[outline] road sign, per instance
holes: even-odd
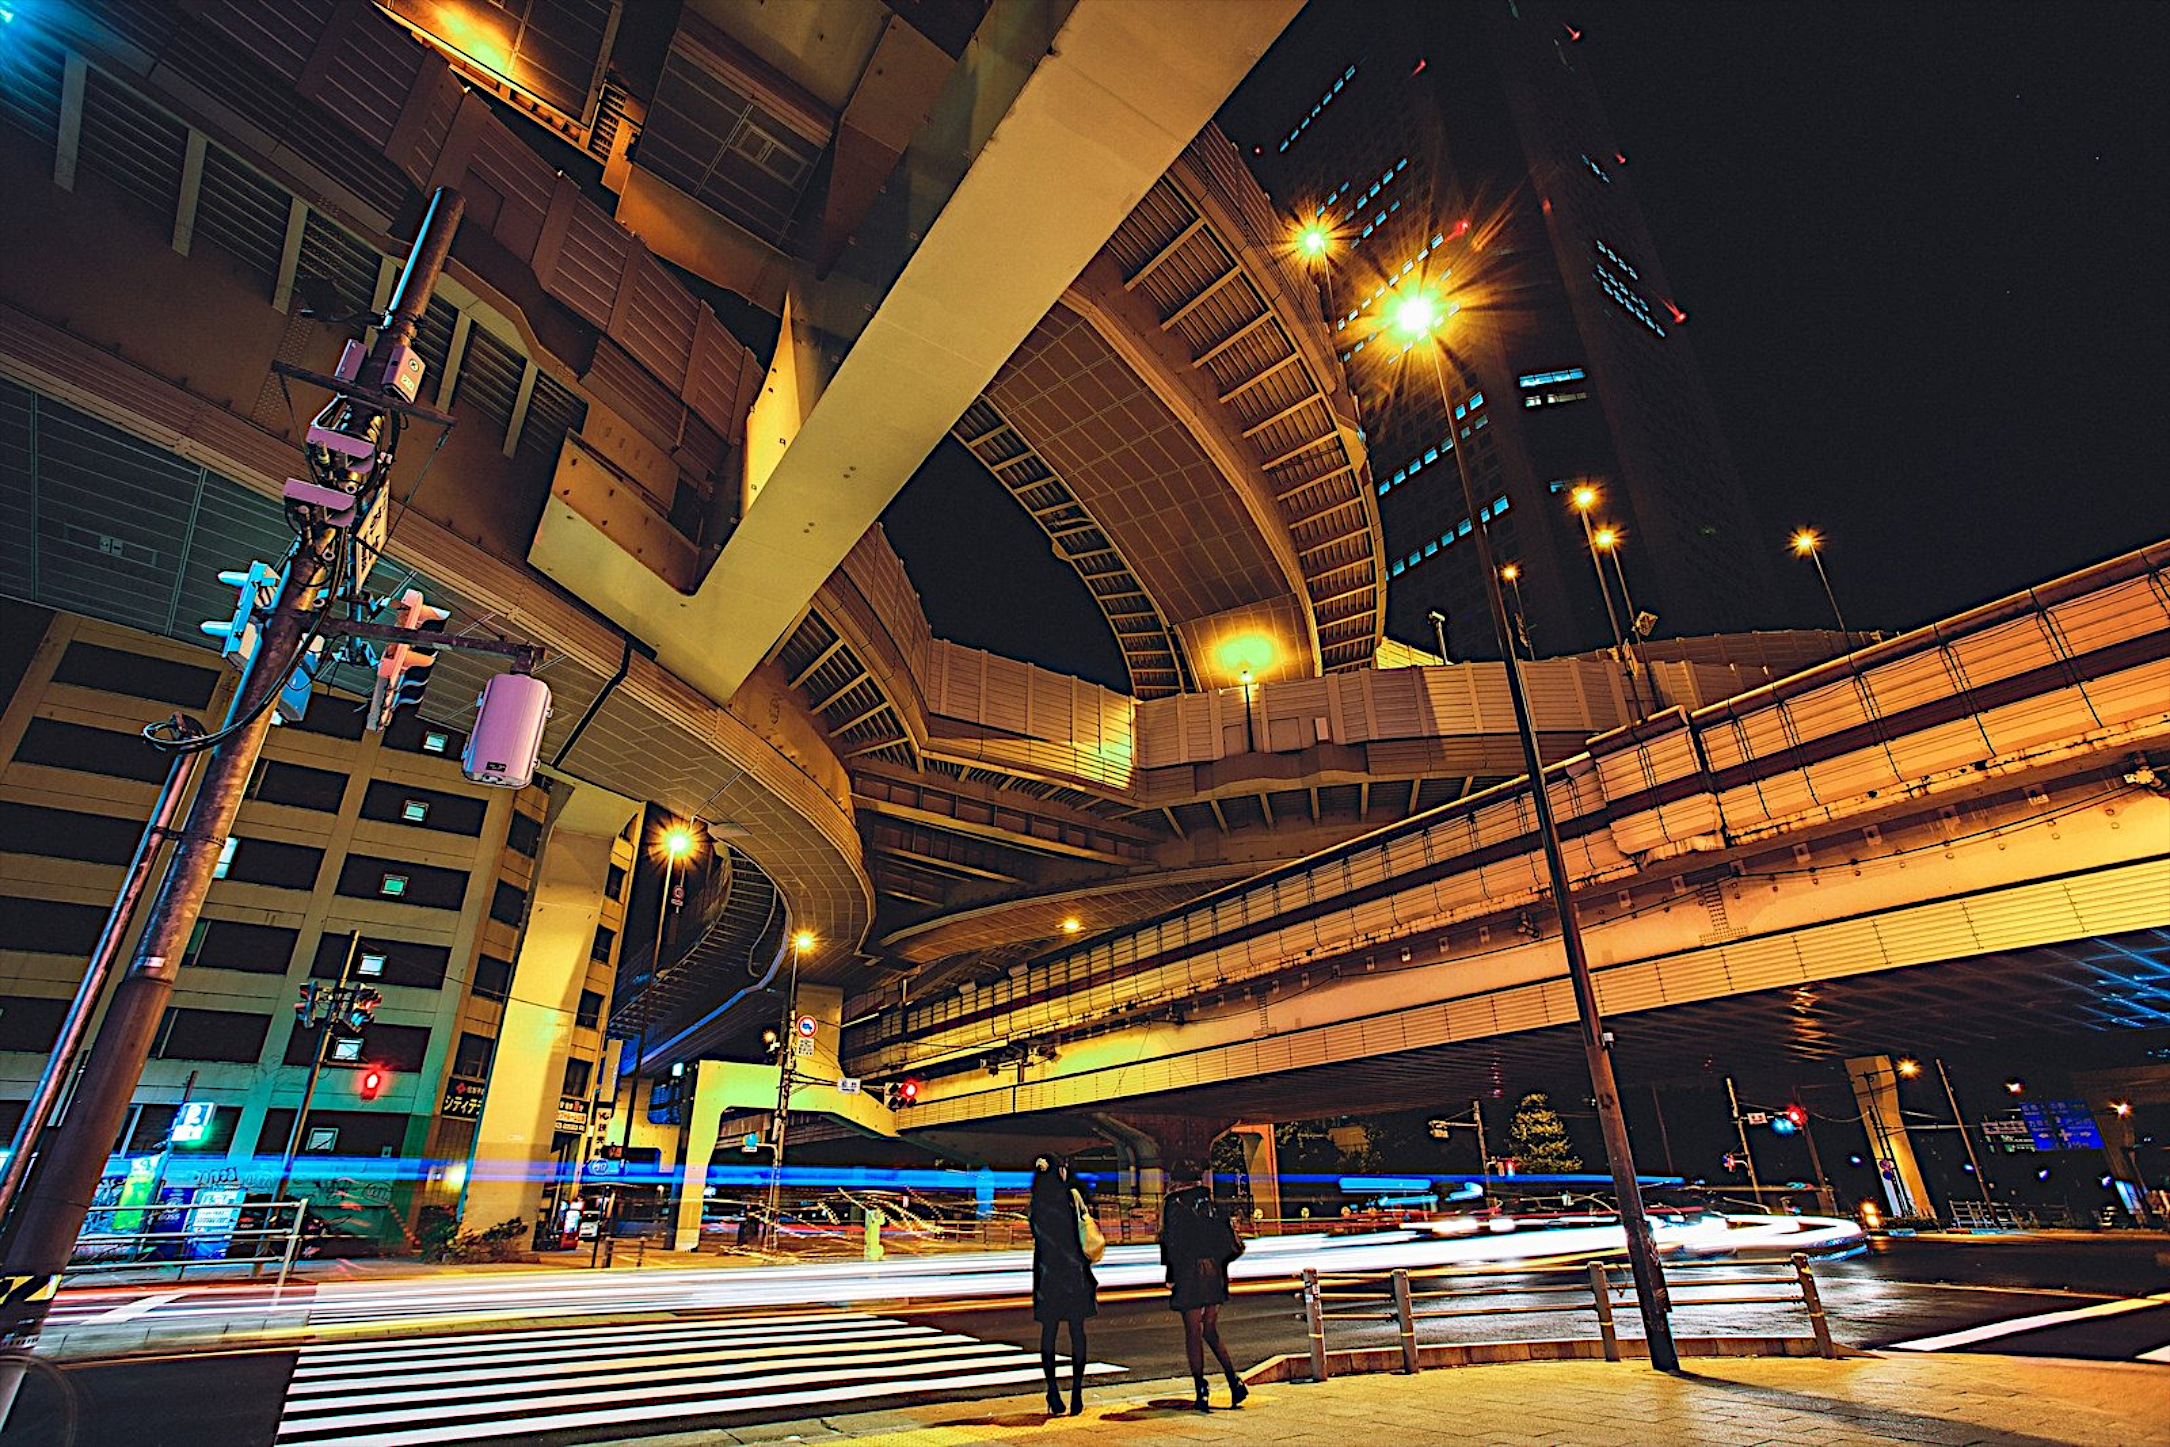
[[[1771,1118],[1769,1112],[1752,1110],[1745,1113],[1743,1118],[1746,1124],[1754,1126],[1767,1125]]]
[[[1898,1176],[1895,1160],[1889,1158],[1879,1159],[1879,1172],[1883,1179],[1890,1181],[1896,1181]]]
[[[200,1143],[209,1137],[216,1107],[212,1101],[190,1101],[180,1107],[172,1126],[170,1140],[174,1145],[195,1144]]]
[[[803,1015],[798,1018],[796,1025],[797,1032],[800,1036],[808,1038],[814,1037],[818,1031],[818,1023],[815,1018],[809,1015]]]
[[[862,1083],[860,1079],[851,1077],[840,1077],[836,1083],[836,1089],[843,1094],[855,1094],[860,1093]]]
[[[801,1057],[810,1057],[814,1052],[814,1041],[809,1038],[802,1038],[794,1042],[794,1055]]]
[[[759,1132],[749,1132],[741,1139],[740,1148],[743,1153],[753,1153],[762,1148]]]
[[[2102,1148],[2103,1142],[2091,1112],[2083,1100],[2054,1100],[2040,1103],[2022,1103],[2019,1112],[2037,1151],[2047,1151]]]

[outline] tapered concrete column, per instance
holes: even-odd
[[[1278,1234],[1282,1214],[1279,1184],[1277,1145],[1273,1124],[1237,1125],[1230,1129],[1242,1144],[1252,1203],[1265,1224],[1260,1229]]]
[[[698,1061],[688,1068],[694,1079],[689,1099],[682,1107],[687,1113],[674,1222],[674,1250],[691,1251],[698,1247],[708,1170],[715,1153],[720,1122],[728,1104],[722,1080],[726,1069],[722,1062]]]
[[[1845,1066],[1879,1171],[1891,1215],[1910,1218],[1934,1216],[1935,1208],[1911,1146],[1898,1096],[1897,1085],[1900,1075],[1891,1057],[1878,1056],[1847,1059]]]
[[[585,985],[615,840],[638,808],[636,802],[591,786],[558,784],[553,798],[551,823],[536,863],[526,922],[500,1029],[461,1203],[462,1229],[476,1231],[512,1218],[533,1221],[555,1162],[551,1147],[579,997]]]
[[[1163,1200],[1170,1186],[1169,1173],[1177,1166],[1188,1163],[1204,1169],[1213,1141],[1230,1128],[1230,1119],[1222,1116],[1193,1116],[1128,1111],[1093,1114],[1088,1118],[1114,1142],[1127,1170],[1133,1171],[1133,1180],[1125,1183],[1136,1202],[1136,1211],[1148,1222],[1157,1223]]]

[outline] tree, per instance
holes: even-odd
[[[1563,1174],[1579,1171],[1582,1161],[1572,1151],[1564,1124],[1544,1093],[1532,1092],[1523,1097],[1516,1108],[1509,1134],[1518,1172],[1529,1174]]]

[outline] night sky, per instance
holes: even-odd
[[[2162,396],[2169,311],[2164,280],[2170,5],[1770,5],[1643,1],[1588,8],[1580,47],[1597,80],[1740,470],[1776,553],[1796,523],[1822,529],[1833,586],[1852,626],[1892,630],[1917,625],[2170,533],[2170,402]],[[1083,588],[1028,517],[955,445],[946,443],[884,517],[940,635],[1123,687],[1120,657]],[[1322,70],[1355,58],[1314,6],[1281,41],[1319,48]],[[1809,567],[1784,561],[1789,619],[1820,626],[1828,614]]]

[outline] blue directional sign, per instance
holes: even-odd
[[[2102,1149],[2103,1141],[2093,1115],[2084,1101],[2072,1100],[2021,1103],[2019,1112],[2037,1151]]]

